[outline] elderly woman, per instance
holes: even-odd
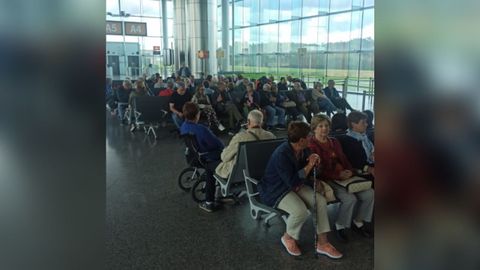
[[[243,114],[246,118],[250,111],[261,108],[260,107],[260,97],[257,91],[255,91],[253,87],[254,87],[252,83],[248,83],[246,87],[246,91],[245,93],[242,101],[243,105]]]
[[[217,128],[222,132],[225,128],[218,120],[217,116],[210,102],[210,101],[209,97],[205,94],[205,87],[201,84],[197,86],[196,91],[191,100],[191,101],[199,106],[201,113],[205,115],[207,118],[208,123],[211,130],[212,129],[213,130]]]
[[[310,130],[309,125],[303,122],[296,121],[289,123],[288,130],[288,140],[283,143],[273,152],[265,170],[264,176],[259,186],[260,197],[266,205],[280,209],[289,214],[286,224],[286,233],[281,237],[281,241],[288,253],[294,256],[302,255],[297,243],[301,229],[308,216],[308,209],[313,209],[314,203],[314,192],[312,188],[305,184],[307,179],[319,161],[319,156],[314,153],[310,154],[308,147],[308,137]],[[331,230],[328,219],[326,198],[319,194],[316,196],[317,212],[317,223],[316,232],[318,235],[318,240],[316,244],[316,252],[335,259],[341,258],[343,255],[330,244],[327,237],[327,232]]]
[[[345,154],[343,153],[341,144],[337,139],[329,137],[331,123],[329,117],[324,115],[317,115],[312,118],[311,128],[314,133],[313,137],[309,138],[309,149],[320,156],[322,170],[320,175],[321,179],[326,181],[339,180],[346,180],[352,177],[356,172],[352,167]],[[336,234],[340,241],[344,242],[348,242],[348,238],[345,230],[351,226],[354,209],[358,203],[358,211],[356,216],[353,220],[353,230],[366,237],[371,237],[371,232],[366,229],[363,222],[370,222],[372,218],[374,202],[374,193],[373,188],[355,193],[349,193],[342,187],[332,184],[336,196],[341,202],[335,224],[337,229]]]

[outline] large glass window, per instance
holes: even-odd
[[[305,81],[310,88],[314,81],[332,79],[339,80],[340,91],[344,84],[348,89],[348,93],[361,92],[368,88],[369,93],[373,92],[374,38],[374,15],[373,0],[275,0],[271,1],[251,0],[234,1],[233,19],[234,25],[243,27],[232,29],[234,42],[233,61],[231,68],[236,71],[248,73],[259,72],[265,75],[273,75],[277,78],[288,75],[299,77]]]
[[[302,9],[302,0],[280,0],[279,2],[280,16],[280,20],[288,20],[292,19],[299,18],[303,15],[301,15]]]
[[[260,6],[259,8],[260,12],[259,17],[260,23],[265,23],[274,22],[278,21],[278,16],[279,12],[278,7],[279,9],[279,2],[280,1],[276,0],[269,1],[260,1]]]
[[[120,7],[118,0],[106,0],[106,13],[110,12],[112,15],[106,15],[106,19],[110,21],[124,22],[141,22],[146,23],[147,36],[109,35],[106,36],[107,46],[107,71],[109,63],[108,59],[113,59],[110,61],[118,61],[118,65],[119,69],[113,71],[107,76],[113,76],[114,79],[122,79],[126,76],[133,77],[140,75],[150,63],[156,71],[162,73],[164,69],[162,56],[154,52],[154,48],[159,48],[161,53],[163,53],[163,38],[168,38],[168,48],[173,48],[173,1],[167,0],[167,18],[168,37],[164,37],[163,34],[161,1],[155,0],[120,0]],[[132,72],[130,61],[135,61],[136,71]],[[173,70],[170,66],[165,68],[169,73]],[[121,16],[120,11],[125,12],[129,16]],[[125,41],[125,46],[122,45]]]
[[[330,3],[330,12],[334,12],[350,10],[352,7],[352,0],[331,0]]]
[[[143,16],[161,17],[161,1],[149,0],[143,0],[142,5],[143,12]]]

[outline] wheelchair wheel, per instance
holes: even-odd
[[[191,191],[193,200],[198,203],[205,201],[206,199],[205,187],[206,183],[206,175],[204,172],[193,185]]]
[[[178,178],[178,184],[181,189],[185,191],[189,191],[197,180],[200,179],[200,173],[197,169],[190,167],[185,169],[180,173],[180,174]]]

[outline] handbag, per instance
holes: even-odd
[[[323,194],[326,199],[327,203],[332,202],[337,200],[334,194],[334,191],[331,186],[327,183],[323,181],[320,181],[323,187],[324,194]]]
[[[354,193],[366,190],[371,188],[372,186],[372,180],[369,180],[361,177],[355,176],[345,180],[335,180],[331,182],[340,187],[345,188],[348,193]]]
[[[282,107],[286,108],[295,107],[296,107],[296,103],[293,101],[286,101],[282,103]]]

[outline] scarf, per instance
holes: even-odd
[[[348,129],[347,133],[345,134],[356,139],[361,142],[367,157],[367,162],[373,164],[374,162],[372,157],[372,153],[374,149],[374,147],[372,143],[368,138],[366,134],[362,134],[351,130],[352,129]]]

